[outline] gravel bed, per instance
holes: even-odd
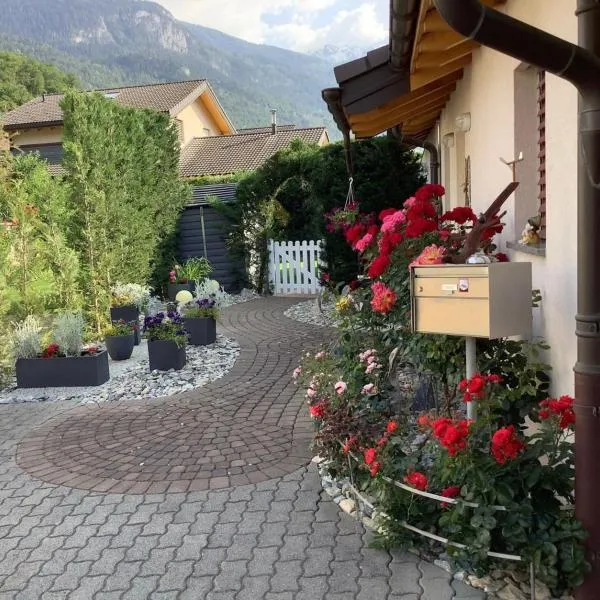
[[[238,343],[219,334],[216,342],[208,346],[186,346],[187,362],[182,370],[165,372],[149,370],[147,342],[143,340],[129,360],[116,362],[109,359],[111,379],[102,386],[61,388],[39,388],[19,389],[14,386],[0,391],[0,404],[68,400],[75,400],[82,404],[121,400],[134,400],[170,396],[201,387],[224,376],[233,367],[240,350]]]
[[[240,348],[237,342],[218,334],[215,344],[201,347],[186,346],[187,362],[183,370],[164,372],[156,371],[150,372],[148,358],[147,342],[143,339],[140,345],[135,347],[131,359],[116,362],[109,359],[110,380],[101,386],[77,387],[36,388],[20,389],[16,387],[16,378],[11,386],[0,389],[0,404],[35,402],[50,402],[64,400],[75,400],[82,404],[121,400],[135,400],[170,396],[201,387],[224,376],[233,366],[239,354]],[[244,289],[240,294],[229,296],[223,303],[223,307],[257,299],[261,296],[250,290]]]
[[[285,317],[309,324],[324,327],[336,327],[334,316],[334,304],[322,302],[323,312],[320,312],[316,298],[311,300],[303,301],[293,305],[285,311]]]

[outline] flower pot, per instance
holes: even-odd
[[[184,283],[178,283],[174,284],[170,283],[168,285],[168,296],[171,301],[175,301],[177,295],[180,291],[185,290],[189,291],[192,293],[194,293],[196,286],[196,282],[194,281]]]
[[[216,341],[216,319],[209,317],[207,318],[184,318],[184,327],[188,335],[189,342],[191,345],[200,346],[212,344]]]
[[[186,365],[186,351],[185,346],[179,348],[174,341],[166,340],[148,340],[148,350],[150,370],[168,371],[169,369],[180,370]]]
[[[136,306],[132,305],[131,306],[115,307],[110,307],[111,321],[114,322],[122,320],[129,323],[133,323],[136,327],[134,330],[134,344],[139,346],[141,339],[141,335],[139,325],[139,318],[140,314],[139,310]]]
[[[105,343],[109,356],[114,361],[128,360],[131,356],[133,351],[135,340],[135,335],[133,331],[129,336],[106,336]]]
[[[73,357],[39,358],[21,358],[16,361],[16,368],[17,384],[19,388],[99,386],[109,380],[109,373],[108,354],[105,350],[96,354]]]

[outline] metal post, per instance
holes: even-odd
[[[476,338],[472,337],[466,337],[465,341],[466,355],[466,376],[469,380],[477,371],[476,348]],[[476,419],[476,409],[475,400],[470,400],[472,401],[467,403],[467,418],[474,420]]]

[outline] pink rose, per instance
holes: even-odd
[[[294,369],[292,377],[295,381],[298,378],[302,371],[301,367],[296,367],[298,368]]]
[[[362,389],[362,394],[367,395],[373,394],[377,393],[377,388],[374,383],[370,383],[365,385],[364,385]]]
[[[321,359],[325,357],[326,355],[327,354],[323,351],[321,351],[316,354],[315,355],[315,359]]]
[[[310,398],[312,398],[316,396],[317,395],[317,391],[314,388],[310,387],[308,387],[306,395]]]
[[[341,395],[342,394],[347,390],[347,385],[344,381],[339,381],[335,384],[334,388],[337,394]]]

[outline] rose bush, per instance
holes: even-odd
[[[363,214],[357,205],[327,215],[329,229],[338,231],[357,252],[364,272],[337,300],[340,337],[326,350],[305,357],[293,376],[306,388],[307,403],[316,428],[315,450],[326,459],[331,476],[351,476],[357,487],[377,500],[381,544],[432,548],[432,541],[402,526],[406,523],[449,540],[446,550],[457,564],[479,575],[503,563],[489,552],[520,556],[522,561],[509,566],[526,570],[532,561],[538,575],[557,595],[580,584],[587,569],[582,543],[587,535],[573,515],[573,447],[570,439],[576,422],[571,397],[548,398],[549,370],[537,357],[548,346],[510,340],[478,340],[478,373],[465,381],[464,339],[410,332],[409,269],[410,264],[437,264],[457,258],[477,217],[469,207],[459,207],[440,215],[441,186],[426,185],[405,202],[403,209],[383,210],[379,215]],[[436,409],[419,414],[395,402],[394,371],[397,364],[410,364],[417,374],[428,373],[435,381]],[[493,257],[497,254],[492,239],[503,227],[497,218],[483,231],[478,248]],[[477,421],[465,419],[467,402],[477,402]],[[426,491],[438,499],[419,495]],[[338,282],[332,294],[343,288]]]

